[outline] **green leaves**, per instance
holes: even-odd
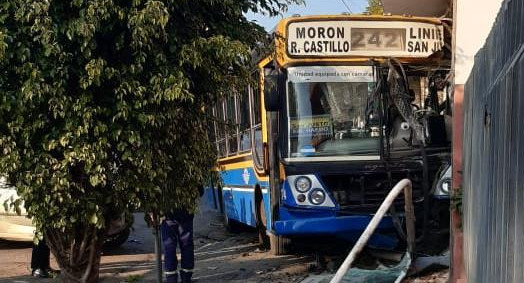
[[[368,5],[366,8],[366,12],[370,14],[378,15],[382,15],[384,12],[383,6],[382,5],[381,0],[368,0]]]
[[[1,61],[5,60],[5,56],[6,52],[8,46],[6,42],[7,36],[1,29],[0,31],[0,61]]]
[[[169,14],[168,10],[162,1],[154,1],[150,0],[140,9],[132,9],[129,17],[128,26],[131,31],[132,39],[131,46],[137,51],[142,49],[149,50],[151,49],[151,45],[157,40],[164,41],[166,40],[166,33],[165,28],[169,19]]]
[[[93,213],[89,219],[89,223],[94,224],[96,225],[98,222],[98,215],[97,217],[96,213]]]
[[[100,86],[102,77],[106,63],[107,62],[103,59],[100,58],[96,59],[92,59],[85,65],[86,77],[81,78],[80,85],[84,90],[94,84],[96,86]]]
[[[207,182],[215,165],[215,145],[208,140],[208,110],[221,96],[245,85],[251,72],[250,50],[266,37],[262,28],[246,20],[242,13],[249,10],[276,13],[290,3],[299,1],[257,0],[239,1],[179,0],[141,0],[125,1],[103,0],[46,1],[28,0],[2,0],[0,5],[0,170],[16,187],[29,215],[40,230],[58,231],[64,240],[72,242],[87,229],[94,226],[102,235],[112,217],[137,206],[160,214],[172,208],[195,209],[198,196],[197,187]]]

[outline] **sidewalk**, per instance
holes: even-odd
[[[221,217],[215,211],[202,207],[196,216],[194,224],[195,230],[194,238],[196,262],[194,278],[198,283],[231,282],[245,283],[252,282],[298,282],[305,277],[312,259],[306,256],[273,256],[267,251],[261,251],[258,247],[258,237],[254,229],[235,234],[231,234],[225,231]],[[103,254],[101,261],[100,276],[100,282],[156,282],[156,270],[154,248],[154,240],[151,229],[145,224],[143,214],[137,213],[135,217],[134,230],[129,237],[127,242],[120,247]],[[0,245],[0,263],[9,260],[8,264],[0,267],[0,282],[59,282],[51,279],[33,279],[30,275],[29,266],[31,251],[31,243],[14,244],[10,242],[8,247]],[[53,258],[52,267],[57,268]]]

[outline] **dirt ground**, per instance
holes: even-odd
[[[248,230],[237,234],[228,233],[223,226],[221,217],[213,211],[204,208],[195,216],[195,251],[196,263],[194,273],[195,282],[300,282],[307,274],[313,259],[308,255],[273,256],[267,251],[259,250],[256,232]],[[120,247],[103,254],[100,272],[102,282],[156,282],[156,270],[154,248],[154,239],[150,230],[146,225],[143,219],[143,214],[135,214],[134,230],[125,244]],[[30,272],[31,243],[0,241],[0,282],[51,282],[55,280],[36,280],[28,276]],[[52,267],[57,268],[56,264],[52,258]]]
[[[309,250],[286,256],[273,256],[268,252],[259,248],[255,231],[249,230],[233,234],[226,231],[222,223],[221,217],[215,212],[204,207],[195,217],[195,249],[196,263],[194,273],[195,282],[201,283],[230,282],[247,283],[270,282],[301,282],[310,275],[325,274],[326,268],[332,270],[336,268],[334,262],[328,262],[322,269],[317,266],[318,258]],[[135,214],[135,221],[134,230],[125,244],[118,248],[104,253],[100,270],[101,282],[156,282],[156,270],[154,248],[154,239],[150,230],[146,225],[143,219],[143,214]],[[0,241],[0,282],[56,282],[56,280],[36,280],[28,276],[31,251],[31,243],[25,243]],[[403,282],[416,283],[423,282],[442,283],[447,282],[447,271],[445,270],[420,277],[407,279]],[[52,267],[58,268],[53,259]]]
[[[445,269],[445,270],[438,271],[433,273],[414,278],[409,278],[403,281],[405,283],[447,283],[449,278],[449,269]]]

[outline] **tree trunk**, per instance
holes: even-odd
[[[67,231],[63,232],[58,229],[47,229],[45,235],[48,244],[57,261],[60,268],[60,281],[70,283],[85,283],[98,282],[99,276],[99,271],[101,255],[101,250],[105,235],[105,231],[96,229],[93,224],[88,226],[78,226],[72,231]]]

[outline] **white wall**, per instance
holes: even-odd
[[[492,27],[501,5],[504,0],[455,0],[456,5],[455,26],[456,24],[455,45],[455,84],[465,84],[468,78],[474,63],[474,57],[477,52],[483,45]]]

